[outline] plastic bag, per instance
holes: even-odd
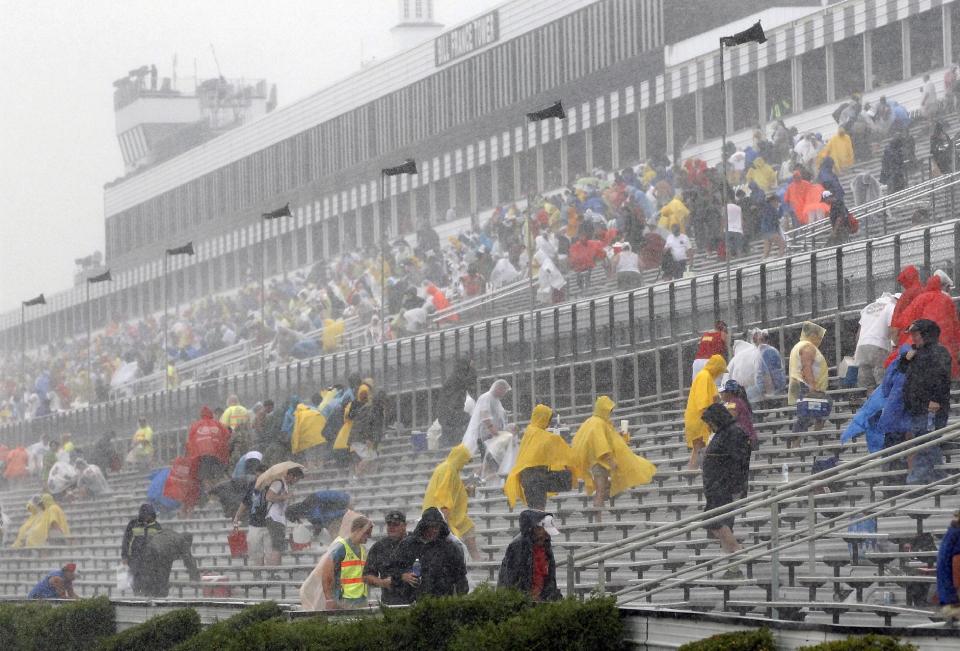
[[[248,551],[247,539],[246,532],[236,527],[228,536],[228,544],[232,558],[241,558],[246,556]]]
[[[120,592],[132,591],[132,577],[127,566],[121,564],[116,567],[116,589]]]

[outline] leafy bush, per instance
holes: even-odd
[[[884,635],[870,634],[865,636],[851,636],[844,640],[825,642],[817,645],[801,647],[798,651],[917,651],[917,647],[908,643],[902,643],[896,638]]]
[[[154,617],[141,624],[130,628],[101,642],[100,651],[165,651],[198,634],[202,628],[198,613],[193,608],[182,608]]]
[[[698,641],[685,644],[680,647],[678,651],[775,651],[775,644],[771,632],[766,628],[758,630],[739,631],[715,635]]]
[[[0,649],[16,649],[24,651],[85,651],[96,646],[97,641],[114,634],[116,629],[114,608],[105,596],[92,599],[82,599],[60,605],[41,602],[0,606]]]
[[[255,624],[284,616],[283,611],[274,601],[269,601],[246,608],[229,618],[211,625],[198,634],[174,647],[174,651],[205,651],[209,649],[219,649],[236,640],[239,632]]]
[[[624,628],[613,598],[596,598],[581,602],[571,599],[536,606],[508,619],[498,622],[479,623],[475,626],[461,628],[453,638],[448,647],[449,651],[492,651],[509,650],[524,651],[535,648],[539,651],[564,651],[568,650],[597,651],[618,651],[626,647],[623,638]]]

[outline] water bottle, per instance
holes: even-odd
[[[782,470],[783,482],[785,483],[789,483],[789,468],[787,463],[782,464]]]
[[[422,570],[421,563],[419,558],[415,559],[415,560],[411,569],[411,573],[419,580],[422,574]]]

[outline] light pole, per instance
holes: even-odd
[[[86,285],[86,297],[87,345],[87,360],[88,382],[90,382],[91,392],[93,392],[94,386],[92,372],[92,347],[91,343],[92,321],[92,315],[90,299],[90,286],[94,284],[111,281],[112,277],[109,268],[106,271],[96,276],[88,277]],[[94,393],[91,393],[90,405],[93,401]],[[88,409],[88,412],[92,411]]]
[[[379,316],[380,338],[382,343],[385,330],[385,297],[386,275],[386,254],[388,243],[388,236],[386,224],[386,210],[384,204],[384,177],[417,174],[418,170],[415,160],[407,159],[402,163],[395,166],[381,169],[379,184],[379,201],[381,209],[380,220],[380,255],[381,267]]]
[[[529,336],[530,344],[529,348],[531,411],[536,404],[536,396],[535,379],[536,375],[535,362],[536,351],[534,325],[534,315],[536,307],[536,296],[537,290],[532,276],[533,270],[534,242],[533,233],[532,197],[528,199],[526,223],[527,229],[528,275],[530,284],[529,315]],[[526,118],[531,122],[538,122],[554,118],[562,120],[566,117],[561,100],[557,101],[548,107],[528,113]],[[537,137],[539,142],[539,133]]]
[[[260,235],[261,249],[259,282],[260,280],[260,302],[261,324],[261,337],[265,337],[266,333],[265,314],[265,276],[266,254],[265,226],[268,221],[285,217],[292,217],[289,201],[283,206],[273,211],[261,214],[260,229]],[[261,369],[266,369],[265,354],[266,342],[263,338],[261,345]]]
[[[727,155],[726,140],[728,131],[727,106],[725,87],[724,56],[724,48],[736,46],[751,42],[761,44],[767,41],[759,19],[753,26],[732,36],[720,37],[719,42],[720,64],[720,87],[722,107],[722,128],[721,151],[722,163],[721,167],[722,189],[721,201],[725,224],[724,240],[725,250],[725,266],[728,319],[730,324],[735,325],[735,318],[736,312],[732,298],[731,277],[728,198],[727,169]]]
[[[163,349],[161,359],[163,365],[164,383],[164,389],[169,388],[169,378],[168,365],[169,361],[167,335],[168,337],[168,258],[172,256],[185,255],[194,255],[195,251],[191,240],[185,244],[178,247],[166,249],[163,261],[163,300],[164,304],[163,321]]]
[[[21,379],[25,374],[25,348],[26,344],[25,321],[25,308],[37,305],[45,305],[46,301],[43,292],[36,297],[22,302],[21,307],[20,334],[21,343],[20,358],[20,371]]]

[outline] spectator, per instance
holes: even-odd
[[[690,212],[682,199],[678,196],[673,196],[660,210],[660,216],[658,222],[659,227],[672,232],[675,227],[679,227],[681,233],[686,233],[687,222]]]
[[[228,398],[226,407],[220,417],[219,422],[233,432],[237,432],[248,425],[250,417],[249,412],[240,402],[239,398],[236,394],[232,394]]]
[[[435,508],[427,508],[423,513],[413,533],[401,540],[393,561],[386,567],[394,586],[400,586],[400,598],[411,603],[422,596],[442,596],[468,593],[467,571],[461,546],[450,535],[450,530],[440,511]],[[419,578],[414,570],[418,562],[420,570]]]
[[[103,434],[98,440],[89,456],[91,463],[98,466],[105,474],[108,472],[116,472],[120,470],[120,458],[115,449],[113,439],[115,433],[111,430]]]
[[[506,480],[503,489],[512,510],[519,498],[530,508],[541,511],[545,510],[548,493],[566,491],[572,489],[574,463],[570,447],[559,434],[547,430],[553,414],[550,407],[540,404],[534,407],[530,422],[523,435],[517,459]]]
[[[787,404],[792,406],[802,399],[808,397],[825,398],[828,385],[828,363],[819,349],[826,332],[825,328],[806,320],[802,325],[800,339],[791,351],[789,362],[789,379]],[[793,428],[795,432],[808,431],[812,426],[814,430],[822,429],[825,422],[821,419],[813,419],[798,416]]]
[[[960,588],[960,508],[953,513],[953,519],[940,542],[938,549],[936,568],[937,572],[937,593],[940,606],[940,615],[950,623],[960,620],[960,598],[957,593]]]
[[[943,291],[943,278],[945,274],[939,275],[935,272],[928,280],[923,292],[917,296],[903,316],[911,323],[921,319],[927,319],[937,324],[939,331],[939,342],[950,354],[952,362],[952,377],[958,377],[957,352],[958,340],[960,340],[960,320],[958,320],[957,311],[951,297]],[[947,276],[947,283],[951,282]]]
[[[763,157],[758,156],[753,162],[746,174],[746,179],[747,183],[754,182],[765,192],[771,192],[777,187],[777,177],[776,173],[770,165],[765,161]]]
[[[500,567],[497,588],[514,589],[529,595],[534,602],[562,600],[562,595],[557,587],[556,580],[556,565],[551,544],[551,536],[560,534],[553,522],[553,516],[540,510],[527,509],[520,513],[519,520],[520,533],[508,545]]]
[[[73,582],[76,577],[76,563],[67,563],[61,569],[52,571],[37,583],[29,592],[27,598],[33,600],[64,599],[77,599],[78,595],[74,591]]]
[[[402,581],[395,583],[394,577],[389,574],[389,568],[396,558],[400,545],[407,535],[406,515],[401,511],[394,510],[387,513],[385,517],[386,537],[374,543],[367,554],[367,560],[364,569],[364,579],[370,585],[381,588],[381,604],[390,606],[409,605],[412,593]]]
[[[909,305],[923,292],[923,288],[918,270],[912,265],[908,265],[901,270],[897,277],[897,282],[903,289],[896,304],[891,321],[891,326],[897,333],[897,347],[910,342],[910,336],[905,329],[913,322],[907,319]],[[893,353],[887,362],[888,366],[896,357]]]
[[[845,129],[841,127],[833,137],[829,139],[817,155],[821,171],[827,163],[828,158],[831,162],[828,169],[831,173],[835,172],[839,173],[853,165],[855,161],[852,141]]]
[[[479,271],[479,267],[475,262],[468,265],[466,274],[462,275],[460,279],[461,289],[462,293],[465,298],[472,298],[484,294],[486,290],[486,281]]]
[[[753,343],[743,340],[735,340],[733,346],[734,353],[727,365],[726,375],[743,387],[750,386],[755,380],[759,358],[759,350]]]
[[[949,417],[951,361],[949,352],[939,343],[940,329],[936,323],[927,319],[918,319],[907,328],[912,338],[912,349],[899,357],[899,367],[906,375],[903,394],[905,410],[912,420],[911,434],[916,438],[930,431],[941,429],[946,426]],[[927,483],[943,477],[943,472],[934,467],[942,461],[942,453],[937,445],[923,450],[913,457],[911,473],[907,477],[907,484]]]
[[[687,268],[688,263],[692,264],[694,255],[692,243],[687,236],[683,233],[678,225],[674,225],[664,244],[664,250],[670,254],[663,256],[661,265],[666,280],[682,278]]]
[[[745,496],[748,490],[750,451],[749,440],[728,410],[719,404],[713,404],[704,411],[702,417],[712,433],[709,446],[705,449],[703,467],[703,483],[706,502],[704,508],[705,512],[725,506]],[[735,517],[731,516],[705,526],[710,535],[718,540],[724,552],[731,554],[740,550],[741,546],[732,532]],[[725,580],[743,578],[742,571],[735,567],[728,570],[724,576]]]
[[[753,409],[745,390],[736,380],[728,380],[720,393],[720,399],[735,418],[738,426],[747,436],[750,442],[751,450],[759,450],[759,440],[753,424]]]
[[[570,245],[569,256],[570,267],[577,275],[578,288],[582,291],[590,290],[590,277],[597,261],[607,259],[602,242],[590,239],[587,232],[581,231],[577,241]]]
[[[573,461],[577,476],[584,481],[587,494],[593,496],[593,506],[598,509],[604,506],[607,499],[615,497],[622,492],[636,486],[649,483],[656,472],[656,466],[641,456],[634,454],[612,424],[610,416],[616,404],[606,395],[597,398],[592,416],[585,420],[576,433],[572,442]],[[601,514],[596,512],[597,523],[601,520]]]
[[[465,403],[469,392],[476,390],[477,378],[472,361],[468,358],[458,358],[454,363],[453,369],[441,387],[439,397],[436,404],[436,417],[442,429],[441,444],[444,448],[450,448],[463,438],[465,432],[471,420],[471,415],[465,411]]]
[[[893,194],[904,190],[908,184],[908,153],[905,148],[907,144],[903,134],[898,132],[893,136],[884,149],[881,166],[879,181],[887,186],[887,194]]]
[[[480,556],[474,533],[474,522],[467,516],[468,498],[473,493],[473,487],[467,488],[460,476],[463,468],[472,456],[467,447],[461,444],[452,449],[445,460],[436,466],[426,489],[422,507],[424,511],[432,507],[439,509],[454,535],[464,541],[473,560],[479,560]]]
[[[784,372],[784,364],[780,351],[769,344],[770,337],[767,329],[756,331],[754,339],[760,353],[756,381],[753,391],[748,387],[748,396],[753,404],[759,405],[766,397],[784,393],[787,388],[787,378]]]
[[[202,406],[200,414],[200,418],[191,425],[186,446],[186,456],[195,464],[198,479],[203,489],[207,491],[225,476],[229,459],[229,449],[230,431],[214,418],[214,413],[206,406]]]
[[[707,360],[705,365],[697,374],[693,381],[689,393],[684,416],[685,439],[691,454],[688,464],[688,469],[693,470],[700,467],[700,452],[706,445],[709,435],[709,430],[706,423],[701,418],[706,408],[718,401],[719,397],[717,383],[726,371],[726,364],[722,356],[714,354]]]
[[[162,530],[149,538],[142,551],[141,572],[140,584],[143,596],[165,598],[169,592],[170,574],[174,560],[181,560],[189,575],[191,581],[198,582],[202,579],[191,551],[193,535],[189,533],[180,533],[168,530]]]
[[[138,428],[133,436],[131,449],[126,458],[127,465],[132,465],[141,470],[149,468],[153,460],[154,449],[152,443],[153,431],[146,417],[141,416],[138,421]]]
[[[46,487],[47,491],[56,498],[63,498],[67,496],[68,491],[74,488],[78,477],[78,473],[74,465],[67,460],[57,460],[52,466],[47,476]]]
[[[785,244],[780,226],[781,214],[780,199],[775,193],[769,195],[759,207],[759,229],[763,242],[763,251],[762,256],[765,261],[769,257],[773,244],[777,247],[778,257],[783,257],[785,253]]]
[[[923,84],[920,90],[921,94],[921,112],[924,118],[932,121],[939,112],[939,103],[936,88],[928,72],[923,77]]]
[[[489,278],[489,282],[491,290],[496,290],[515,282],[520,279],[520,273],[513,265],[507,256],[503,255],[497,262],[490,273]]]
[[[269,566],[280,566],[281,556],[286,547],[286,520],[285,516],[286,504],[291,496],[289,488],[304,477],[303,466],[291,461],[287,461],[274,465],[264,472],[256,481],[255,488],[265,492],[264,498],[269,505],[265,518],[265,526],[268,530],[270,543],[270,550],[264,554],[265,564]]]
[[[891,323],[897,300],[895,296],[885,292],[878,299],[861,310],[854,359],[858,367],[858,386],[871,392],[884,380],[884,361],[890,352],[891,344]]]
[[[368,518],[361,516],[353,520],[348,537],[337,537],[331,545],[321,569],[324,594],[326,595],[325,610],[360,608],[368,606],[368,590],[364,575],[367,557],[366,544],[374,526]]]
[[[151,536],[155,535],[161,531],[162,527],[157,520],[155,508],[150,504],[146,503],[140,506],[138,516],[128,522],[123,537],[121,547],[121,560],[128,569],[131,579],[134,594],[142,594],[141,580],[143,569],[142,561],[143,551]]]
[[[503,399],[511,389],[510,385],[504,379],[496,379],[488,391],[480,395],[477,400],[461,443],[466,447],[471,456],[483,451],[485,441],[496,435],[501,431],[506,430],[508,425],[506,411],[502,404]]]
[[[823,198],[822,191],[828,191],[833,196],[842,201],[845,197],[845,192],[836,172],[840,171],[839,165],[835,168],[834,159],[829,156],[823,159],[817,178],[816,183],[822,186],[821,199]]]
[[[110,494],[112,491],[103,473],[99,467],[95,465],[86,463],[84,459],[78,458],[75,464],[78,475],[76,482],[76,489],[75,493],[76,497],[83,499],[94,498]]]
[[[641,286],[643,277],[640,268],[640,259],[638,254],[633,252],[630,242],[623,242],[618,253],[615,254],[612,260],[612,264],[616,274],[617,286],[618,290],[626,290],[635,289]]]
[[[539,266],[537,295],[540,302],[547,304],[555,304],[563,301],[565,296],[566,279],[552,258],[548,257],[542,250],[535,253],[535,260]]]
[[[840,244],[844,242],[848,239],[850,231],[849,224],[849,213],[842,199],[828,190],[825,190],[821,196],[822,200],[829,206],[829,218],[831,226],[831,234],[829,241],[834,244]]]
[[[29,548],[42,546],[46,544],[62,544],[70,534],[70,530],[65,513],[49,493],[43,493],[35,504],[32,500],[27,507],[33,517],[27,519],[21,527],[17,537],[12,546]],[[36,508],[31,507],[34,503]]]
[[[309,521],[313,528],[314,534],[319,534],[322,529],[326,530],[332,539],[336,538],[345,514],[352,508],[352,498],[350,494],[344,491],[332,490],[320,490],[312,493],[299,503],[287,507],[285,514],[287,520],[292,522]]]
[[[717,320],[713,329],[705,332],[701,335],[695,355],[692,368],[692,379],[696,378],[699,373],[706,365],[708,360],[716,354],[725,359],[728,355],[729,337],[728,325],[722,320]]]
[[[256,480],[269,469],[262,463],[258,463],[254,470],[256,478],[245,494],[233,520],[233,527],[237,530],[246,517],[248,522],[247,539],[248,550],[247,555],[248,563],[253,566],[265,566],[266,556],[271,551],[270,534],[266,519],[270,504],[266,499],[266,491],[256,487]]]
[[[18,447],[11,450],[8,454],[4,467],[3,478],[11,483],[25,479],[28,475],[29,455],[26,448],[22,447]]]

